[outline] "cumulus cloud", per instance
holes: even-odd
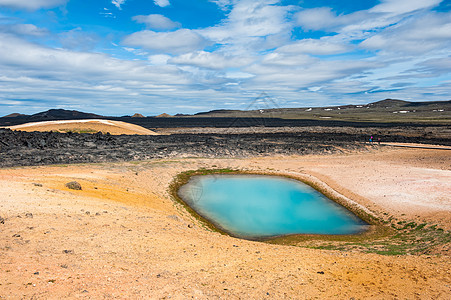
[[[280,1],[270,0],[260,0],[258,1],[244,0],[234,2],[233,7],[225,20],[220,24],[216,26],[204,29],[198,31],[204,36],[222,46],[224,50],[234,55],[248,55],[252,52],[256,53],[268,49],[278,47],[290,39],[291,35],[291,24],[287,21],[288,15],[292,8],[288,6],[275,5]]]
[[[181,26],[181,24],[177,22],[174,22],[168,18],[162,15],[156,14],[152,14],[148,15],[142,15],[134,16],[132,19],[137,22],[140,23],[146,24],[147,27],[158,30],[168,30],[176,28]]]
[[[202,68],[215,69],[219,70],[222,69],[233,68],[237,68],[245,66],[253,62],[253,58],[239,57],[235,57],[225,56],[217,53],[213,53],[202,51],[197,52],[189,53],[178,56],[173,58],[168,61],[173,64],[197,66]]]
[[[223,24],[211,28],[205,32],[209,37],[213,37],[217,40],[224,40],[239,36],[256,37],[262,37],[274,34],[277,34],[289,28],[288,24],[286,24],[286,14],[289,9],[288,7],[273,5],[279,1],[267,0],[256,1],[244,0],[236,3]]]
[[[64,4],[68,2],[68,0],[0,0],[0,6],[9,7],[17,9],[19,9],[36,10],[42,8],[47,8],[56,7]]]
[[[165,7],[170,5],[170,4],[169,0],[154,0],[155,5],[162,7]]]
[[[319,59],[312,57],[308,55],[296,54],[290,54],[274,52],[268,54],[264,56],[260,63],[266,66],[271,66],[271,68],[278,67],[289,67],[287,68],[293,67],[293,68],[301,66],[307,66],[319,62]],[[279,71],[285,71],[280,69]]]
[[[331,42],[325,40],[313,39],[304,39],[294,43],[283,46],[277,49],[278,52],[289,53],[305,53],[317,55],[329,55],[343,53],[348,51],[353,48],[348,45]]]
[[[105,110],[114,113],[114,106],[119,109],[119,113],[123,112],[123,108],[120,104],[123,100],[132,98],[148,109],[148,100],[156,103],[162,99],[175,98],[172,105],[181,100],[183,93],[188,99],[195,98],[201,93],[190,95],[189,85],[194,83],[188,74],[176,67],[168,65],[150,66],[145,62],[114,59],[107,55],[102,54],[49,48],[32,43],[8,34],[0,33],[0,65],[2,86],[0,84],[0,103],[4,103],[8,99],[26,99],[32,95],[34,99],[45,99],[46,107],[66,103],[65,107],[73,107],[69,104],[77,104],[82,108],[87,105],[91,107],[96,105],[103,106]],[[195,83],[202,84],[202,79]],[[149,94],[155,95],[149,98]],[[174,93],[168,96],[169,92]],[[95,103],[91,102],[96,99]]]
[[[170,55],[166,55],[162,54],[163,55],[152,55],[148,57],[149,62],[153,65],[166,65],[169,59],[171,59],[171,57]]]
[[[180,54],[202,49],[210,43],[207,40],[194,31],[187,29],[181,29],[171,32],[157,32],[146,30],[134,33],[126,37],[123,42],[125,44],[131,46],[141,47],[148,50],[159,53]]]

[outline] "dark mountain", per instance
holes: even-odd
[[[200,112],[193,115],[199,116],[198,115],[215,114],[232,114],[238,112],[242,112],[242,110],[231,110],[223,109],[219,109],[217,110],[213,110],[206,112]]]
[[[4,118],[8,118],[23,117],[28,116],[28,115],[17,113],[12,113],[3,117]]]
[[[95,114],[90,113],[86,113],[74,110],[54,109],[49,110],[31,115],[13,114],[0,118],[0,126],[10,126],[22,124],[30,122],[34,122],[56,120],[62,120],[83,119],[104,118],[103,116]]]
[[[394,108],[397,107],[424,107],[441,106],[446,107],[450,105],[451,105],[451,100],[445,101],[431,101],[415,102],[411,102],[402,100],[392,99],[387,99],[379,101],[372,103],[370,103],[369,106],[374,107]]]
[[[51,109],[47,111],[34,114],[28,117],[31,121],[36,119],[41,120],[55,120],[76,119],[100,118],[104,117],[103,116],[90,113],[86,113],[74,110],[56,109]]]
[[[373,107],[400,107],[408,105],[410,102],[402,100],[392,99],[387,99],[383,100],[371,103],[369,105]]]

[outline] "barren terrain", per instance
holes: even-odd
[[[176,158],[127,163],[29,167],[0,170],[0,215],[5,221],[0,226],[0,298],[170,298],[182,299],[193,297],[204,299],[225,298],[279,298],[396,299],[447,299],[451,291],[450,244],[430,244],[429,253],[397,256],[378,255],[362,249],[330,250],[307,249],[302,242],[299,246],[279,245],[237,239],[207,230],[181,206],[173,201],[167,190],[174,177],[182,171],[203,168],[229,168],[316,178],[331,189],[367,207],[379,217],[418,222],[450,229],[450,156],[447,150],[401,149],[385,148],[331,155],[282,156],[243,158]],[[82,185],[82,191],[68,190],[64,184],[74,179]]]
[[[44,132],[48,132],[53,131],[58,132],[97,133],[97,132],[108,133],[114,135],[119,135],[123,134],[132,135],[155,135],[156,133],[140,126],[120,121],[116,121],[100,119],[88,119],[84,120],[71,120],[49,121],[35,122],[6,127],[12,130],[15,130],[31,132],[37,131]]]

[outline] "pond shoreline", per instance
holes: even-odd
[[[380,238],[389,233],[390,229],[381,222],[377,216],[367,208],[348,198],[340,194],[323,182],[311,175],[307,174],[294,174],[267,172],[261,172],[249,170],[215,169],[199,169],[186,171],[177,175],[171,183],[169,189],[171,195],[174,200],[185,208],[189,213],[210,230],[234,237],[239,238],[256,241],[276,243],[280,240],[282,244],[286,244],[287,238],[292,243],[298,240],[304,241],[309,238],[329,240],[354,240],[357,236],[360,240],[363,236],[368,239]],[[352,234],[289,234],[258,238],[250,238],[237,235],[225,229],[217,223],[197,212],[190,204],[185,201],[179,193],[180,188],[188,183],[193,177],[200,176],[207,176],[210,175],[252,175],[282,177],[304,183],[320,193],[330,200],[334,202],[358,217],[369,225],[367,229],[361,232]]]

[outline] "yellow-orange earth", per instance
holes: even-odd
[[[107,133],[114,135],[119,135],[123,134],[132,135],[157,135],[157,133],[138,125],[132,124],[126,122],[100,119],[89,119],[85,120],[73,120],[51,121],[34,122],[18,125],[5,127],[14,130],[31,132],[35,131],[48,132],[50,131],[61,132],[96,133],[98,132]]]
[[[183,171],[202,168],[228,168],[313,177],[331,189],[364,206],[379,216],[387,212],[397,218],[437,224],[445,229],[451,229],[451,183],[450,152],[445,150],[399,149],[385,147],[379,150],[338,155],[270,157],[239,159],[216,159],[190,158],[126,163],[31,167],[0,169],[0,215],[5,221],[0,226],[0,299],[116,298],[121,299],[218,299],[449,299],[451,292],[451,262],[449,251],[437,255],[414,255],[386,256],[355,251],[321,250],[236,239],[207,229],[171,199],[168,188],[175,175]],[[81,184],[82,191],[70,190],[64,184],[75,180]]]

